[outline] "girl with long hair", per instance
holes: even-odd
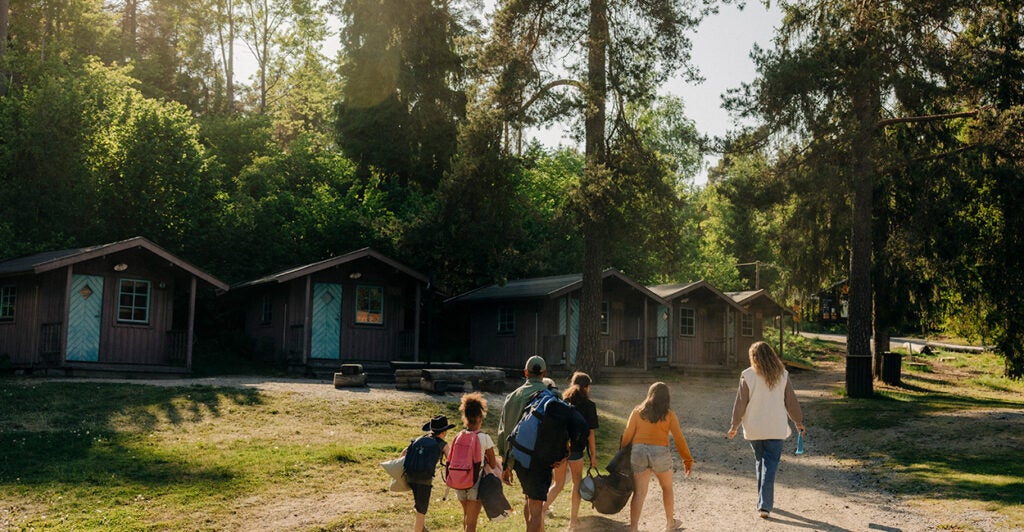
[[[638,531],[640,517],[648,490],[651,472],[655,475],[662,490],[666,521],[665,530],[676,530],[682,525],[681,521],[675,518],[674,509],[673,474],[672,458],[668,438],[671,433],[676,449],[683,462],[686,476],[690,476],[694,462],[674,411],[670,407],[670,394],[668,386],[663,382],[656,382],[650,386],[646,399],[631,412],[619,448],[632,444],[630,458],[634,484],[634,491],[630,506],[630,532]]]
[[[768,518],[774,506],[774,483],[782,452],[783,441],[791,435],[788,419],[792,419],[796,427],[801,433],[805,432],[802,413],[786,369],[782,361],[769,344],[759,340],[750,346],[748,354],[751,366],[741,373],[739,386],[734,403],[731,425],[727,435],[730,440],[736,435],[738,427],[742,425],[744,438],[748,441],[754,453],[758,493],[757,510],[761,518]]]
[[[475,432],[480,444],[482,468],[485,465],[500,475],[500,468],[495,453],[495,444],[489,435],[481,431],[481,427],[487,412],[487,400],[478,392],[463,394],[459,409],[462,414],[462,420],[467,431]],[[456,495],[462,506],[464,515],[463,522],[463,530],[469,532],[475,531],[482,506],[478,493],[481,475],[470,489],[456,489]]]
[[[570,448],[568,460],[563,462],[554,472],[553,482],[548,492],[544,508],[545,512],[550,512],[550,508],[563,489],[566,481],[566,463],[572,479],[572,490],[569,529],[573,531],[578,525],[578,516],[581,499],[580,491],[583,475],[583,465],[584,451],[589,449],[590,463],[593,468],[597,462],[595,432],[599,425],[596,405],[590,398],[590,387],[592,380],[588,374],[581,372],[576,372],[571,376],[570,386],[564,395],[564,400],[580,412],[590,428],[585,448]]]

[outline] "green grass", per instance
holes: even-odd
[[[398,455],[426,419],[440,412],[459,420],[456,402],[438,402],[425,394],[422,400],[345,401],[328,393],[321,397],[204,386],[166,387],[135,384],[74,382],[5,377],[0,378],[0,485],[0,529],[109,530],[179,529],[222,530],[274,524],[267,515],[313,514],[321,520],[305,528],[334,531],[408,528],[412,521],[412,496],[386,492],[386,476],[378,463]],[[928,505],[961,504],[1001,513],[1009,526],[1024,526],[1024,462],[1018,458],[1024,443],[1024,383],[1001,378],[1001,361],[993,355],[939,354],[913,357],[923,370],[903,367],[903,387],[877,385],[874,398],[850,400],[839,386],[829,399],[810,402],[805,409],[816,427],[831,431],[844,446],[836,455],[860,460],[885,488],[918,497]],[[628,393],[601,401],[597,448],[601,464],[616,452],[629,408],[644,398],[640,387],[634,396]],[[433,504],[426,523],[430,529],[456,529],[461,521],[461,510],[451,497],[447,503]],[[790,351],[819,365],[837,359],[837,348],[815,342],[794,342]],[[492,522],[480,519],[481,531],[520,530],[521,519]],[[568,497],[564,494],[557,502],[558,516],[549,523],[553,530],[567,526]],[[497,434],[498,411],[493,407],[483,427],[491,435]],[[343,509],[332,503],[359,496],[361,503]],[[958,522],[943,527],[964,530]],[[596,515],[584,504],[583,515]]]
[[[914,355],[915,366],[909,368],[905,361],[902,371],[902,386],[894,387],[876,382],[874,397],[851,401],[838,392],[833,399],[813,405],[813,414],[819,423],[849,445],[849,454],[865,456],[865,464],[887,488],[895,492],[919,497],[935,509],[944,504],[967,505],[979,509],[997,511],[1007,519],[1005,526],[1024,527],[1024,462],[1019,459],[1024,443],[1024,383],[1001,377],[1000,361],[992,354],[956,354],[939,352],[929,356]],[[949,523],[950,530],[974,529],[957,523]]]

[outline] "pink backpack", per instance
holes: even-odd
[[[468,489],[473,487],[479,477],[482,465],[481,456],[481,448],[477,431],[462,430],[452,441],[447,463],[445,480],[446,485],[454,489]]]

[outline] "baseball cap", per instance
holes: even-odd
[[[542,373],[546,371],[546,363],[544,359],[537,355],[535,355],[530,357],[527,361],[524,369],[527,373],[534,374],[538,374]]]

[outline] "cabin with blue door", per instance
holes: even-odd
[[[221,291],[228,290],[228,285],[142,237],[136,237],[123,241],[95,246],[47,252],[0,261],[0,356],[17,370],[75,373],[101,372],[187,373],[191,371],[195,324],[196,296],[201,284]]]
[[[360,363],[371,366],[386,366],[392,361],[419,359],[420,311],[428,280],[426,276],[370,248],[364,248],[347,254],[292,268],[233,286],[232,293],[243,302],[245,335],[251,340],[255,355],[264,360],[287,365],[291,371],[307,374],[328,374],[338,371],[342,363]]]
[[[489,285],[448,299],[446,303],[459,306],[469,315],[469,345],[471,361],[478,365],[520,368],[530,356],[540,353],[551,367],[575,368],[579,338],[580,299],[582,291],[582,274],[572,274],[515,280],[502,284]],[[615,269],[608,269],[603,272],[601,314],[598,362],[604,366],[646,369],[658,363],[658,354],[665,352],[658,335],[663,326],[658,323],[658,309],[667,305],[662,298]]]

